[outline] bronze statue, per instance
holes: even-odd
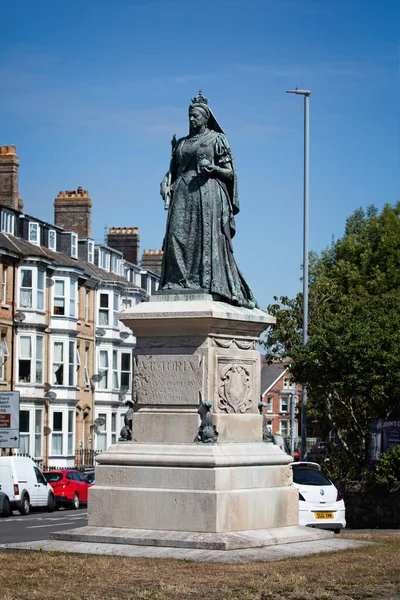
[[[247,283],[237,267],[233,254],[232,239],[235,234],[234,216],[239,212],[236,171],[229,143],[208,105],[208,101],[200,91],[189,106],[189,135],[176,141],[173,137],[170,169],[159,187],[168,212],[160,286],[160,290],[178,294],[183,291],[208,293],[228,303],[249,308],[256,306],[256,301]]]

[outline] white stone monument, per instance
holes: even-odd
[[[262,442],[262,418],[258,409],[260,398],[260,357],[258,346],[260,333],[273,322],[273,318],[260,310],[237,307],[214,300],[207,294],[197,294],[182,300],[172,296],[153,296],[150,301],[123,312],[118,317],[137,335],[137,345],[134,351],[134,364],[132,440],[115,444],[97,458],[96,483],[89,491],[89,526],[76,531],[57,534],[58,538],[90,541],[218,549],[252,547],[330,536],[327,532],[298,528],[298,492],[292,485],[291,458],[273,444]]]

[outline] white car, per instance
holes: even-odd
[[[293,471],[293,485],[299,490],[299,525],[332,530],[337,534],[342,529],[346,527],[345,510],[344,500],[334,484],[321,473],[321,468],[319,464],[310,462],[295,462],[291,464]]]
[[[44,477],[42,472],[30,457],[11,456],[2,456],[0,459],[0,491],[7,496],[11,510],[18,510],[22,516],[29,513],[31,507],[40,507],[47,508],[47,512],[53,512],[55,503],[53,490]]]

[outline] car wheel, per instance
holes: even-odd
[[[28,515],[30,511],[30,506],[29,497],[26,495],[24,495],[21,501],[21,505],[19,509],[20,514],[23,515]]]
[[[51,494],[49,494],[47,505],[47,512],[50,512],[48,513],[54,512],[55,505],[54,496]]]
[[[341,530],[340,528],[336,528],[332,531],[334,531],[334,534],[340,534]]]
[[[78,509],[80,505],[80,503],[79,498],[77,493],[75,493],[74,496],[72,504],[73,509]]]
[[[10,516],[11,512],[9,500],[7,497],[5,497],[3,503],[3,507],[2,516],[3,518],[7,518]]]

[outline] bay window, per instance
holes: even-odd
[[[30,454],[30,411],[26,410],[20,410],[20,444],[18,452],[20,454]]]
[[[89,372],[88,368],[89,362],[89,347],[85,347],[84,362],[84,385],[85,387],[89,387]]]
[[[113,412],[111,415],[111,444],[115,444],[117,440],[117,413]]]
[[[66,408],[54,409],[52,415],[51,452],[52,455],[58,457],[74,455],[74,442],[75,428],[74,424],[75,418],[75,410]]]

